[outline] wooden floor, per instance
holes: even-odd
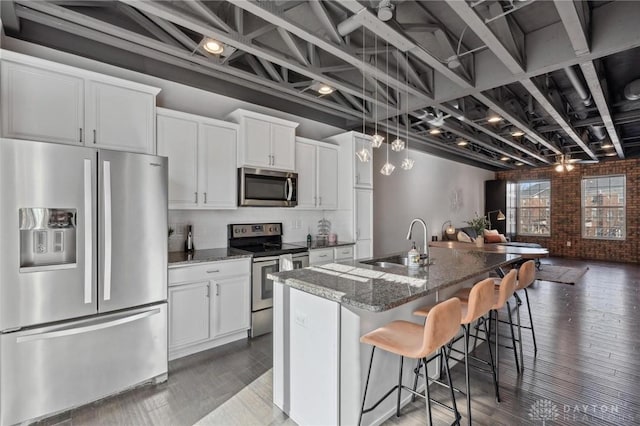
[[[590,424],[597,425],[627,425],[640,424],[640,286],[640,266],[636,265],[545,258],[544,262],[568,266],[589,266],[589,271],[574,285],[538,281],[531,288],[530,293],[538,343],[538,355],[534,359],[530,333],[523,331],[525,372],[517,375],[512,351],[503,347],[500,354],[501,403],[496,404],[490,377],[472,370],[472,409],[474,425],[491,425],[547,424],[562,425]],[[104,425],[192,425],[230,399],[271,367],[271,337],[265,336],[248,342],[239,342],[178,360],[170,363],[169,383],[141,388],[78,409],[47,420],[45,424]],[[419,400],[403,409],[401,418],[391,418],[386,424],[426,424],[424,402]],[[208,418],[220,424],[238,424],[237,419],[228,409],[233,404],[226,404],[227,421],[220,415]],[[451,420],[450,413],[434,407],[435,424],[446,424]],[[457,365],[453,370],[454,385],[464,387],[463,369]],[[449,393],[432,385],[432,396],[445,400]],[[458,394],[458,406],[466,417],[464,398]],[[269,417],[254,424],[270,424],[274,418]],[[278,424],[286,421],[286,416],[277,416]],[[528,317],[525,307],[522,311],[523,323]],[[482,357],[485,347],[477,352]]]

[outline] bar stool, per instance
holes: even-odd
[[[401,320],[395,321],[368,333],[361,337],[360,342],[372,345],[371,357],[364,392],[361,411],[358,424],[361,424],[363,414],[370,412],[397,389],[397,400],[396,415],[400,417],[400,408],[401,392],[403,388],[415,395],[426,398],[426,406],[429,424],[432,424],[431,402],[427,366],[427,362],[440,357],[447,364],[446,373],[453,403],[453,407],[449,407],[435,400],[433,401],[453,411],[455,416],[454,424],[459,424],[460,415],[457,409],[453,387],[444,347],[457,333],[461,316],[461,302],[456,298],[452,298],[434,307],[423,325]],[[398,383],[373,405],[365,409],[366,398],[374,355],[376,347],[400,356],[400,366]],[[424,396],[406,386],[402,385],[402,374],[404,357],[423,360],[425,366],[426,388]],[[427,356],[439,349],[437,353],[427,360]]]
[[[537,346],[531,310],[527,288],[536,280],[536,266],[534,260],[529,260],[522,264],[518,271],[515,293],[516,301],[516,311],[518,326],[518,337],[520,357],[522,369],[524,371],[524,366],[522,344],[521,328],[531,329],[534,348],[534,356],[537,356]],[[521,299],[518,295],[518,291],[524,290],[529,318],[529,326],[523,326],[520,322],[520,306],[522,303]]]
[[[471,425],[471,408],[469,372],[469,337],[471,324],[488,314],[495,304],[496,299],[493,279],[488,278],[467,289],[462,289],[461,294],[465,300],[460,299],[462,306],[462,314],[460,324],[463,330],[464,346],[465,379],[466,381],[466,395],[468,424]],[[434,310],[438,305],[423,307],[415,311],[413,315],[426,316],[428,321]],[[491,345],[489,345],[490,357],[489,365],[490,365],[496,393],[496,398],[499,399],[496,373],[491,350]],[[486,327],[486,322],[482,321],[485,326],[485,332],[488,337],[489,331]],[[460,352],[452,348],[452,344],[449,344],[449,351]],[[477,359],[485,363],[486,361]]]

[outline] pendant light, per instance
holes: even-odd
[[[391,175],[395,169],[395,166],[389,162],[389,142],[386,145],[386,161],[382,168],[381,167],[380,173],[386,176]],[[389,57],[388,53],[389,47],[387,41],[386,48],[386,96],[389,100],[389,69]],[[386,116],[389,117],[389,106],[387,101],[386,108]],[[389,127],[387,124],[386,129],[386,135],[388,141],[388,135]]]
[[[378,133],[378,86],[376,83],[375,88],[375,128],[374,133],[372,137],[372,148],[379,148],[382,144],[384,140],[384,137]],[[374,55],[375,61],[374,65],[377,70],[377,33],[374,33]]]
[[[405,51],[405,103],[406,107],[405,126],[406,150],[406,158],[402,161],[401,166],[402,169],[407,171],[412,169],[416,161],[409,157],[409,107],[408,100],[409,102],[408,83],[408,69],[409,65],[408,58],[408,51]]]
[[[397,98],[396,104],[397,108],[396,109],[397,114],[396,125],[396,139],[392,142],[391,147],[393,151],[397,152],[402,151],[405,147],[405,143],[400,137],[399,127],[400,125],[400,91],[399,89],[395,92],[397,93],[396,100]],[[396,46],[396,79],[399,74],[399,51]]]
[[[366,46],[365,31],[365,27],[363,24],[362,29],[362,86],[362,133],[365,134],[366,128],[366,112],[365,89],[365,58]],[[362,145],[360,150],[356,151],[356,155],[360,162],[368,162],[371,158],[371,151],[366,147],[364,139],[361,142]]]

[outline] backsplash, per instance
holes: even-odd
[[[227,247],[227,225],[233,223],[259,223],[268,222],[283,223],[283,242],[304,242],[309,231],[313,237],[317,232],[318,221],[324,216],[322,211],[309,211],[290,208],[239,208],[235,210],[170,210],[168,217],[169,226],[175,229],[174,233],[169,239],[169,251],[182,251],[185,238],[185,229],[187,224],[193,224],[193,236],[196,249]],[[353,240],[353,236],[350,223],[351,211],[340,210],[338,211],[325,211],[324,215],[332,224],[332,232],[336,233],[339,240]]]

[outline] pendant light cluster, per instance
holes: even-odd
[[[405,140],[401,139],[400,123],[401,107],[400,103],[401,97],[401,88],[396,89],[396,137],[391,143],[387,142],[386,147],[386,161],[379,172],[386,176],[392,175],[396,167],[389,159],[389,148],[396,152],[400,152],[406,149],[406,156],[402,161],[400,167],[404,170],[410,170],[414,167],[415,160],[409,157],[408,143],[409,137],[409,127],[408,64],[408,52],[405,52],[405,86],[404,95],[406,112],[405,113]],[[378,88],[376,84],[375,90],[374,119],[374,133],[372,136],[372,147],[377,148],[381,147],[384,141],[389,139],[389,126],[386,126],[386,135],[384,136],[378,132]],[[389,44],[387,43],[385,47],[386,87],[386,117],[389,117]],[[364,106],[365,86],[365,52],[366,54],[365,29],[363,25],[363,31],[362,35],[363,39],[362,67],[363,83],[363,104]],[[366,162],[370,160],[370,151],[363,145],[355,154],[361,162]],[[378,68],[377,54],[378,36],[374,33],[374,55],[375,61],[374,66]],[[396,76],[399,76],[399,69],[400,55],[398,54],[396,58]],[[363,135],[366,130],[366,115],[363,107]],[[395,52],[399,53],[397,47]]]

